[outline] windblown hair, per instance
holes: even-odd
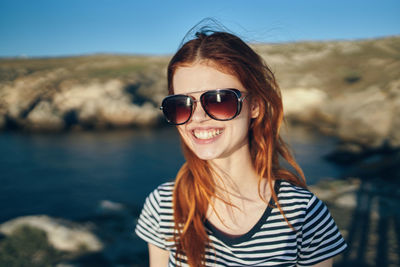
[[[278,202],[277,195],[273,187],[273,181],[279,179],[285,180],[302,187],[306,187],[303,173],[278,133],[283,120],[283,107],[279,87],[273,74],[261,57],[255,52],[243,41],[235,35],[225,32],[197,32],[195,38],[183,44],[171,60],[168,66],[168,89],[170,94],[174,94],[173,79],[175,71],[180,67],[203,62],[235,76],[247,90],[249,96],[259,104],[259,116],[251,121],[249,129],[249,144],[252,161],[259,178],[259,196],[266,201],[261,194],[260,184],[262,179],[266,179],[273,199],[287,222],[288,222]],[[217,197],[216,192],[217,186],[214,179],[216,173],[207,161],[199,159],[182,140],[182,148],[186,161],[177,174],[173,196],[174,224],[174,239],[176,246],[176,257],[187,257],[188,264],[193,267],[204,266],[205,262],[206,247],[210,245],[204,224],[209,205],[213,205],[212,200]],[[280,166],[279,160],[281,158],[293,167],[294,173]]]

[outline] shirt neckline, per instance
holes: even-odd
[[[205,221],[205,225],[208,230],[212,233],[212,235],[226,244],[231,245],[238,244],[250,240],[253,235],[259,231],[268,218],[271,213],[272,209],[275,205],[275,202],[271,195],[271,197],[268,204],[263,214],[254,226],[246,233],[242,235],[238,236],[231,236],[223,232],[218,229],[207,220]],[[281,180],[275,180],[274,190],[277,196],[279,192],[280,188]]]

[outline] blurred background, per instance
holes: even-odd
[[[158,109],[161,100],[166,94],[166,65],[189,30],[203,19],[211,17],[249,43],[265,60],[276,75],[282,90],[286,119],[282,133],[304,171],[311,190],[327,204],[349,246],[347,251],[335,259],[335,266],[400,266],[400,151],[400,3],[396,1],[263,1],[259,0],[203,1],[167,1],[89,0],[53,1],[1,0],[0,8],[0,266],[147,266],[147,245],[132,232],[145,198],[157,185],[173,179],[184,161],[175,129],[165,124]]]

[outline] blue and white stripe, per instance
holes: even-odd
[[[290,228],[272,200],[257,224],[247,233],[239,237],[229,237],[220,232],[207,222],[205,224],[211,243],[206,250],[206,266],[309,266],[330,258],[345,250],[346,244],[339,231],[326,206],[308,190],[293,185],[285,181],[277,181],[275,187],[280,205],[287,219],[294,229]],[[170,252],[169,266],[177,266],[173,239],[173,215],[172,200],[174,183],[170,182],[161,185],[149,195],[146,201],[135,230],[138,236],[144,240]],[[180,266],[188,266],[184,259],[180,261]]]

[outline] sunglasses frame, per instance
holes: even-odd
[[[192,118],[193,112],[197,106],[197,102],[201,102],[200,103],[205,113],[211,118],[218,121],[228,121],[233,119],[240,114],[243,102],[247,96],[246,92],[243,92],[237,89],[233,88],[225,88],[221,89],[207,90],[197,91],[191,92],[187,94],[176,94],[167,96],[164,98],[160,107],[160,110],[162,110],[165,118],[168,123],[174,125],[182,125],[186,123]],[[217,93],[223,91],[229,91],[234,93],[237,99],[237,106],[236,113],[231,117],[227,119],[219,119],[214,116],[207,111],[207,108],[205,108],[202,101],[204,97],[207,93]],[[176,97],[179,96],[184,96],[190,99],[191,110],[188,119],[181,123],[174,123],[168,119],[165,113],[164,106],[164,102],[170,98]],[[199,93],[204,92],[200,96],[199,101],[189,94]]]

